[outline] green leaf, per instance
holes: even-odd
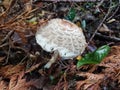
[[[37,17],[34,17],[28,20],[25,21],[34,25],[38,24],[37,23]]]
[[[64,18],[71,21],[73,21],[74,17],[75,19],[76,12],[74,8],[71,8],[66,17]]]
[[[103,59],[103,58],[107,56],[110,50],[110,47],[107,45],[105,45],[99,48],[93,52],[86,54],[82,59],[77,62],[77,67],[79,67],[86,64],[96,64],[100,63]]]

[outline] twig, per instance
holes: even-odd
[[[28,54],[24,56],[20,62],[21,65],[24,61],[24,60],[30,55]]]
[[[108,21],[116,14],[120,7],[120,4],[119,4],[114,13],[108,18],[107,17],[107,21]]]
[[[13,30],[9,32],[4,39],[1,40],[1,43],[5,42],[8,38],[9,40],[9,37],[13,34],[14,30]]]
[[[12,6],[13,0],[11,0],[9,3],[9,5],[7,9],[6,8],[6,12],[5,10],[4,12],[0,14],[0,18],[1,17],[7,13],[7,11],[9,11],[11,4]]]
[[[97,36],[101,37],[105,39],[110,40],[117,42],[120,42],[120,38],[107,36],[106,35],[102,35],[102,34],[97,32],[96,35]]]
[[[98,8],[103,4],[104,0],[102,0],[97,4],[96,8]]]
[[[1,49],[3,47],[9,45],[9,43],[7,42],[5,43],[1,45],[0,46]]]
[[[7,57],[5,61],[6,62],[2,64],[5,65],[9,62],[8,61],[10,54],[11,47],[10,40],[9,41],[9,47]]]
[[[97,32],[101,27],[103,23],[106,19],[111,11],[111,2],[107,13],[97,28],[93,34],[88,42],[88,46],[89,44],[92,40]],[[109,1],[112,2],[111,0]]]
[[[61,87],[62,89],[65,88],[64,84],[65,84],[66,86],[67,81],[66,83],[66,73],[68,72],[69,68],[67,68],[64,72],[64,73],[60,78],[57,84],[54,88],[54,90],[58,90],[59,87],[59,90],[61,90]],[[63,84],[62,82],[63,82],[62,80],[64,80],[64,82]],[[65,89],[63,90],[67,90],[69,89]]]

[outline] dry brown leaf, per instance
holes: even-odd
[[[98,30],[101,32],[112,32],[104,23],[103,26]]]
[[[32,6],[31,3],[26,3],[25,11],[28,12],[30,12],[32,10]]]
[[[110,19],[107,23],[111,23],[117,20],[113,18],[114,19]]]
[[[0,80],[0,90],[8,90],[8,82],[4,81],[5,80]]]
[[[27,43],[27,41],[25,35],[26,34],[19,32],[21,33],[18,33],[20,37],[21,38],[23,43]]]
[[[111,51],[108,56],[104,59],[103,60],[100,64],[96,65],[95,64],[92,68],[91,67],[89,71],[93,71],[90,73],[86,72],[82,73],[83,72],[78,73],[77,75],[81,77],[85,77],[87,79],[81,80],[76,83],[77,85],[76,89],[79,90],[83,90],[81,89],[86,90],[98,90],[100,89],[100,85],[101,83],[104,87],[105,83],[106,85],[113,82],[117,85],[115,88],[118,87],[120,87],[120,86],[115,83],[117,80],[119,85],[120,81],[120,46],[113,46],[112,48],[111,46]],[[104,67],[106,68],[102,69],[102,71],[96,74],[92,73],[93,72],[98,69],[96,68],[100,66]]]
[[[34,65],[28,69],[25,73],[28,73],[33,71],[39,67],[40,65],[40,63],[39,63],[35,65]]]
[[[110,55],[104,59],[101,63],[100,65],[99,63],[99,66],[103,66],[106,67],[103,72],[106,76],[106,78],[110,78],[112,80],[109,82],[114,82],[118,81],[118,83],[114,83],[119,85],[115,86],[120,88],[120,84],[119,86],[120,82],[120,46],[113,46],[111,49]]]
[[[6,57],[7,56],[2,56],[4,57],[0,57],[0,63],[4,62],[4,61]]]
[[[26,81],[25,81],[25,79],[22,79],[24,73],[21,73],[21,75],[19,76],[18,75],[12,75],[11,79],[10,79],[10,83],[9,83],[9,90],[27,90],[27,88],[26,87],[22,88],[22,85],[24,85]],[[19,86],[17,86],[18,84]],[[20,80],[21,79],[21,80]],[[16,86],[17,86],[17,87]]]
[[[94,87],[94,84],[96,87],[96,85],[100,86],[99,85],[103,80],[105,76],[103,75],[105,74],[99,74],[85,73],[78,73],[80,74],[76,74],[81,77],[86,77],[86,79],[85,80],[81,80],[77,82],[77,87],[76,88],[77,90],[81,90],[82,89],[87,90],[91,87]],[[97,90],[96,88],[95,90]],[[98,88],[99,88],[99,87],[98,86]]]
[[[109,55],[119,55],[120,53],[120,46],[113,46],[112,45],[111,50]]]
[[[25,75],[24,72],[22,72],[18,75],[13,75],[10,80],[9,86],[9,90],[29,90],[30,88],[34,88],[34,90],[39,89],[43,87],[45,81],[45,77],[40,77],[37,79],[30,78],[29,82],[28,80],[27,82],[26,78],[22,77]]]
[[[95,85],[91,85],[87,90],[101,90],[99,85],[97,84],[93,84]]]
[[[9,3],[13,0],[4,0],[2,3],[6,9],[9,8],[9,7],[11,3]]]
[[[13,65],[8,65],[0,68],[0,75],[6,78],[10,78],[12,75],[20,73],[20,72],[25,70],[25,65],[21,64],[19,64],[15,66]]]
[[[36,30],[35,28],[38,26],[33,25],[29,25],[26,23],[26,19],[31,16],[33,17],[34,16],[33,14],[31,15],[32,12],[35,11],[32,7],[31,3],[32,3],[31,1],[27,0],[20,0],[22,1],[18,0],[19,1],[11,0],[4,0],[3,3],[7,9],[8,8],[10,9],[5,12],[5,14],[4,18],[2,14],[0,18],[1,23],[0,27],[5,28],[3,29],[13,30],[18,33],[24,44],[25,43],[27,42],[25,35],[26,37],[26,32],[29,31]],[[18,13],[12,13],[15,15],[9,15],[9,13],[16,12],[16,8],[15,11],[14,12],[14,8],[15,6],[19,6],[17,8],[21,8],[19,11],[19,12],[21,14],[17,15]],[[25,7],[21,7],[23,6],[20,4],[24,3]],[[24,8],[24,11],[22,11],[22,8]],[[29,30],[28,29],[29,26]],[[9,17],[11,18],[8,18]],[[7,20],[9,21],[6,21]],[[5,21],[7,22],[4,22]],[[35,29],[32,29],[33,28]]]
[[[106,70],[106,72],[112,72],[113,69],[113,73],[115,71],[119,71],[120,67],[119,69],[120,65],[120,46],[113,46],[111,49],[111,51],[109,55],[107,55],[109,56],[104,59],[103,60],[99,65],[102,66],[109,67],[109,69],[110,71]],[[112,70],[110,70],[110,69],[111,69]]]

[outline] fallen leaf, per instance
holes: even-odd
[[[111,23],[115,21],[116,21],[116,19],[112,19],[110,20],[106,23]]]
[[[92,52],[85,54],[85,56],[81,58],[82,59],[77,62],[77,66],[78,68],[83,65],[88,64],[96,64],[100,63],[103,59],[104,58],[107,56],[110,50],[110,47],[108,45],[104,45],[100,47],[93,52]]]
[[[0,63],[4,62],[4,61],[6,57],[7,56],[2,56],[4,57],[0,57]]]
[[[33,71],[38,68],[41,64],[39,63],[37,64],[32,66],[24,73],[28,73]]]
[[[101,32],[112,32],[112,30],[111,30],[106,26],[108,25],[103,24],[101,28],[98,30]]]
[[[111,88],[118,88],[120,87],[119,82],[120,84],[120,46],[112,46],[110,52],[107,57],[104,58],[100,64],[94,65],[92,68],[91,67],[89,71],[85,72],[78,72],[78,74],[77,74],[79,78],[80,79],[81,77],[84,78],[76,82],[77,87],[75,88],[78,90],[82,90],[80,89],[87,90],[99,90],[101,88],[101,84],[104,88],[104,86],[109,88],[113,87]],[[114,83],[114,86],[111,85]],[[110,84],[111,86],[111,87],[109,86]],[[99,70],[98,68],[99,66]]]
[[[76,10],[73,8],[72,7],[65,18],[68,20],[73,21],[76,15]]]
[[[8,65],[0,68],[0,75],[4,77],[5,78],[10,78],[12,75],[20,73],[20,72],[25,70],[25,65],[23,64],[19,64],[17,65],[13,66],[15,65]]]
[[[13,75],[10,80],[9,86],[9,90],[30,90],[28,89],[32,90],[30,89],[33,88],[33,90],[37,90],[43,88],[44,85],[46,81],[45,78],[47,77],[42,77],[42,76],[38,78],[35,78],[35,75],[33,79],[33,77],[28,79],[30,79],[28,82],[27,77],[31,77],[29,75],[25,75],[25,73],[23,72],[20,73],[18,74],[20,75]]]
[[[3,4],[5,8],[9,8],[10,5],[12,0],[5,0],[1,3]]]
[[[103,80],[105,76],[104,74],[100,74],[86,73],[78,73],[77,75],[81,77],[86,77],[86,79],[84,80],[77,81],[76,86],[77,84],[76,89],[77,90],[82,90],[80,89],[86,90],[90,89],[89,88],[94,86],[95,84],[95,86],[100,84]],[[97,90],[96,88],[95,90]],[[98,87],[99,89],[99,86]],[[94,90],[94,89],[93,88],[93,90]]]
[[[5,80],[0,80],[0,90],[8,90],[8,82],[4,81]]]

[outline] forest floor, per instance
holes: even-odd
[[[60,2],[39,0],[0,0],[0,90],[120,90],[120,0],[104,0],[91,2],[87,1],[83,2],[63,2],[65,1]],[[62,60],[61,61],[59,57],[54,64],[48,69],[44,69],[44,66],[52,56],[52,54],[45,51],[37,44],[35,38],[35,34],[40,25],[46,21],[53,18],[58,18],[67,19],[74,23],[83,29],[88,45],[86,49],[82,55],[77,57],[72,60]],[[83,57],[88,53],[94,51],[104,45],[109,45],[111,49],[109,53],[100,63],[96,64],[85,64],[78,68],[76,65],[79,60],[78,58]]]

